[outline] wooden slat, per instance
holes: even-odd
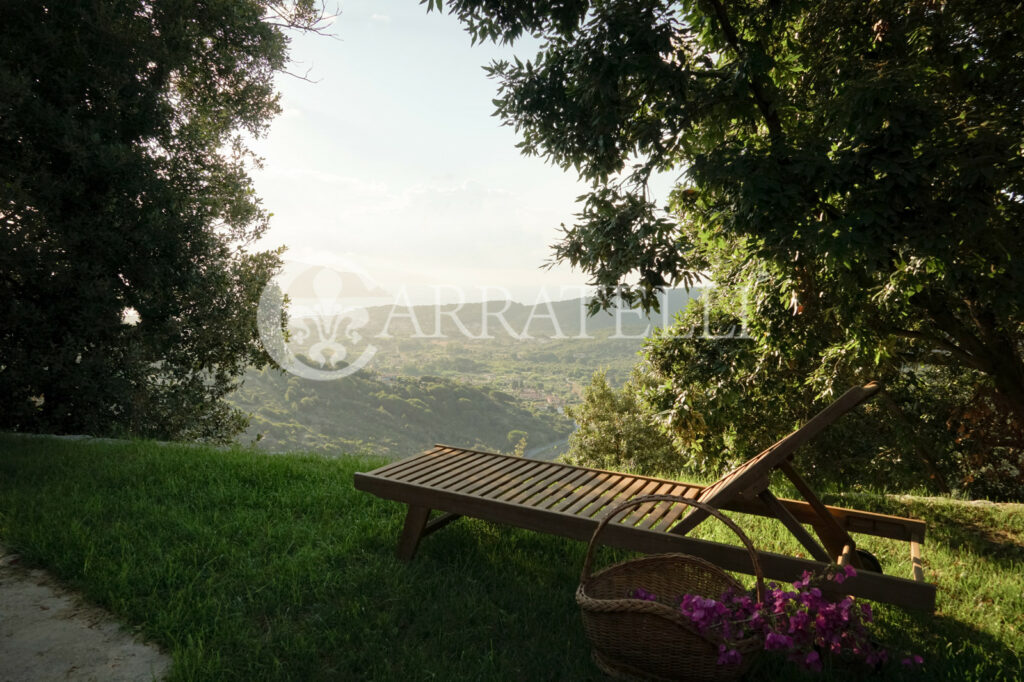
[[[498,459],[502,459],[510,464],[528,459],[520,456],[501,453],[455,448],[470,453],[479,454]],[[542,462],[553,468],[559,469],[566,473],[584,468],[555,461],[533,460],[535,461]],[[597,469],[586,468],[591,471],[602,471]],[[439,444],[438,447],[450,447]]]
[[[463,486],[459,486],[458,490],[472,495],[481,496],[484,491],[499,487],[505,482],[514,477],[515,472],[528,468],[530,460],[523,459],[509,463],[500,460],[495,462],[495,466],[487,469],[484,473],[486,474],[471,484]]]
[[[612,481],[610,485],[603,486],[603,490],[593,495],[588,495],[586,499],[576,503],[568,508],[566,512],[589,518],[593,517],[602,509],[606,507],[609,502],[617,497],[631,486],[637,482],[637,478],[628,474],[622,474]]]
[[[421,484],[430,483],[439,480],[453,472],[472,465],[468,455],[453,455],[441,458],[432,464],[421,467],[414,471],[403,472],[387,477],[393,480]]]
[[[558,477],[547,485],[538,487],[531,495],[520,500],[520,503],[541,508],[549,506],[546,502],[553,503],[572,491],[575,487],[575,482],[586,476],[588,472],[584,470],[574,472],[561,472]]]
[[[478,485],[466,492],[479,496],[486,496],[491,491],[502,486],[505,483],[512,481],[519,480],[523,477],[524,473],[532,469],[535,461],[523,458],[522,462],[513,463],[501,470],[495,475],[491,476],[485,484]]]
[[[564,511],[574,514],[581,514],[586,516],[590,516],[589,512],[585,511],[593,504],[601,499],[610,490],[615,487],[622,485],[629,477],[621,474],[614,474],[599,485],[595,487],[593,491],[567,507]]]
[[[684,514],[693,508],[683,504],[676,504],[658,523],[653,529],[656,531],[670,531],[674,523]],[[686,496],[694,495],[695,491],[687,491]],[[698,492],[693,499],[700,495]]]
[[[422,465],[427,462],[432,462],[437,461],[437,457],[444,451],[440,448],[434,448],[418,455],[388,464],[373,471],[373,475],[386,476],[392,476],[396,473],[403,470],[408,470],[413,467]]]
[[[418,460],[415,466],[397,471],[390,472],[386,477],[398,480],[411,480],[443,470],[469,459],[474,453],[452,452],[445,452],[432,455]]]
[[[493,477],[499,475],[503,465],[499,464],[482,462],[444,483],[442,487],[447,490],[467,494],[473,494],[472,489],[483,485],[487,485],[494,482]]]
[[[660,485],[652,481],[647,481],[638,491],[627,498],[625,497],[617,503],[625,502],[631,499],[653,494]],[[622,523],[626,525],[633,525],[625,523],[625,519],[631,515],[636,510],[634,509],[627,509],[613,517],[612,523]]]
[[[593,471],[615,475],[625,475],[635,479],[643,479],[649,481],[654,481],[661,483],[666,481],[666,479],[632,474],[623,474],[622,472],[600,469],[589,467],[580,467],[559,462],[543,462],[551,467],[566,470],[577,470],[581,468],[585,468],[590,471]],[[518,456],[499,453],[472,450],[463,448],[456,448],[452,446],[437,443],[437,447],[451,448],[460,452],[479,454],[483,454],[491,457],[503,459],[510,462],[520,461],[524,459]],[[705,487],[694,484],[686,484],[696,488],[702,489]],[[368,475],[373,475],[376,470],[367,472]],[[540,462],[543,460],[534,460]]]
[[[586,485],[588,486],[582,486],[572,493],[564,498],[556,505],[551,508],[558,511],[565,511],[578,503],[584,503],[587,498],[598,494],[612,484],[612,475],[601,472],[594,472],[598,475]]]
[[[813,439],[844,414],[875,394],[881,388],[876,381],[865,385],[851,388],[836,400],[805,423],[799,428],[724,476],[701,493],[699,500],[714,508],[724,508],[725,504],[746,493],[751,497],[761,492],[761,487],[778,464],[790,456],[800,447]],[[698,524],[707,516],[706,512],[694,508],[677,528],[679,533],[684,533]]]
[[[537,483],[545,480],[549,481],[554,479],[563,474],[562,469],[549,463],[548,466],[537,469],[533,473],[529,478],[499,493],[496,493],[490,496],[503,501],[510,501],[518,497],[526,492]]]
[[[632,498],[643,487],[649,484],[650,480],[643,478],[628,476],[624,476],[623,480],[605,493],[597,500],[582,512],[588,518],[599,518],[609,507]]]
[[[656,504],[655,502],[648,502],[635,507],[628,516],[620,520],[620,523],[631,526],[636,525],[649,513]],[[667,494],[676,486],[667,482],[657,486],[648,493],[642,494],[660,495]]]
[[[569,495],[580,486],[599,475],[595,472],[582,469],[580,471],[564,479],[555,485],[539,492],[533,499],[528,499],[527,503],[533,506],[545,509],[553,506]]]
[[[470,453],[463,456],[452,456],[446,461],[438,464],[436,468],[418,472],[406,479],[396,479],[420,485],[430,485],[442,487],[448,482],[472,469],[481,462],[489,461],[483,456],[474,453]]]
[[[521,503],[533,497],[540,492],[572,475],[575,472],[556,467],[543,477],[539,477],[534,481],[523,489],[516,495],[509,500],[516,503]]]
[[[685,506],[678,503],[664,501],[666,502],[658,502],[655,507],[641,525],[645,529],[653,529],[674,506]],[[689,485],[681,484],[676,484],[669,492],[668,494],[679,497],[694,497],[700,492]]]
[[[564,472],[554,481],[549,485],[541,487],[528,497],[523,499],[521,503],[540,508],[545,508],[552,505],[574,490],[578,482],[594,474],[585,469],[573,472]]]
[[[485,496],[500,499],[504,496],[510,494],[528,481],[533,479],[551,469],[547,462],[531,460],[531,465],[521,471],[519,476],[506,481],[487,492]]]
[[[472,489],[493,480],[491,477],[508,468],[508,464],[500,460],[485,461],[477,466],[470,472],[448,482],[443,486],[447,489],[454,492],[463,492],[467,494],[472,494]]]

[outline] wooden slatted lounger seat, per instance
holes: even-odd
[[[816,435],[840,415],[878,391],[876,383],[852,389],[796,431],[709,486],[587,468],[449,446],[438,445],[422,454],[355,475],[355,488],[409,505],[398,548],[399,558],[411,561],[421,539],[463,515],[585,541],[590,539],[604,511],[631,498],[657,494],[699,499],[719,508],[781,519],[815,559],[811,560],[760,551],[759,559],[766,578],[791,581],[805,570],[819,570],[826,562],[853,563],[862,569],[842,586],[848,594],[912,608],[934,610],[935,586],[924,582],[919,549],[925,535],[925,524],[919,520],[823,505],[795,472],[790,461],[793,451]],[[683,534],[703,519],[684,504],[658,500],[627,511],[611,522],[602,537],[606,544],[648,553],[679,552],[700,556],[728,570],[750,573],[753,567],[744,548],[687,537]],[[850,532],[909,542],[912,565],[911,580],[863,569]],[[778,499],[767,489],[767,475],[772,468],[781,468],[807,500]],[[819,545],[802,524],[809,524],[823,541]],[[431,520],[432,509],[442,513]]]

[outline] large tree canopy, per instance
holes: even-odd
[[[707,0],[454,0],[446,5],[478,40],[512,41],[526,33],[542,40],[541,52],[531,61],[498,62],[487,67],[500,84],[496,114],[520,133],[523,152],[542,155],[593,183],[574,225],[567,229],[554,254],[591,274],[605,304],[616,292],[650,306],[659,287],[708,273],[723,288],[743,288],[750,295],[734,297],[732,313],[745,315],[758,352],[751,367],[786,364],[796,352],[817,393],[830,391],[832,382],[938,364],[969,374],[991,408],[984,417],[1010,435],[1024,432],[1024,13],[1020,4],[966,0],[875,1]],[[653,172],[677,171],[680,179],[665,212],[646,190]]]
[[[0,30],[0,401],[0,428],[100,433],[122,431],[154,436],[223,438],[239,428],[242,418],[221,400],[245,365],[264,360],[256,337],[255,312],[259,292],[278,265],[278,252],[252,253],[244,249],[266,229],[267,220],[245,170],[252,160],[240,135],[260,135],[278,110],[272,75],[286,65],[288,28],[315,29],[321,16],[312,1],[228,0],[14,0],[5,3]],[[126,310],[138,316],[138,324],[124,324]]]

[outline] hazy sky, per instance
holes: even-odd
[[[587,278],[563,265],[549,272],[540,268],[551,257],[550,245],[559,238],[559,223],[572,223],[576,197],[586,189],[574,176],[535,158],[523,157],[515,147],[518,137],[492,115],[497,83],[487,78],[481,66],[515,52],[525,59],[536,54],[536,43],[522,43],[511,49],[487,44],[471,46],[469,36],[452,16],[427,12],[416,0],[342,0],[340,15],[331,28],[334,38],[311,35],[293,37],[291,71],[308,74],[314,82],[278,76],[284,112],[273,124],[268,136],[254,144],[255,151],[266,159],[264,170],[253,173],[257,191],[273,214],[272,227],[260,246],[288,245],[287,259],[314,264],[360,268],[391,293],[406,287],[423,303],[430,285],[457,288],[469,299],[500,298],[503,289],[522,302],[533,302],[542,285],[554,299],[578,296]]]

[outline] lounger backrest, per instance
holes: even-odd
[[[698,500],[715,508],[721,508],[742,493],[765,481],[772,471],[797,449],[817,436],[826,428],[847,412],[874,395],[880,388],[879,382],[871,382],[862,386],[853,387],[799,428],[735,469],[729,472],[702,492]],[[673,530],[685,533],[706,517],[698,509],[694,509]]]

